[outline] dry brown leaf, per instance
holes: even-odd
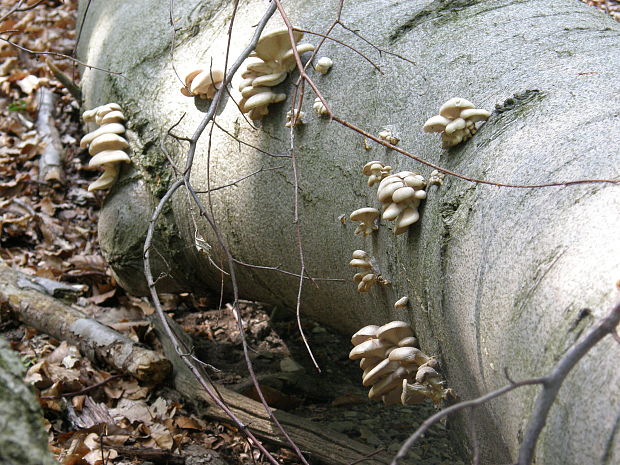
[[[180,416],[174,420],[176,426],[183,429],[190,429],[195,430],[202,431],[206,429],[206,422],[194,417]]]

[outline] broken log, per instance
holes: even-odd
[[[277,409],[272,409],[273,413],[292,439],[304,453],[312,464],[347,465],[357,461],[370,465],[385,465],[390,463],[391,455],[385,452],[378,452],[367,445],[351,439],[344,435],[300,417]],[[225,412],[216,406],[187,367],[172,343],[165,334],[162,324],[156,316],[149,316],[162,343],[166,355],[173,365],[173,383],[176,390],[195,403],[199,414],[222,421],[232,422]],[[246,426],[258,437],[285,447],[289,446],[288,442],[283,438],[281,433],[269,418],[262,404],[220,385],[213,385],[223,400],[239,419]],[[181,335],[186,345],[191,348],[191,338],[173,321],[168,319],[176,334]]]
[[[60,136],[55,124],[55,110],[58,98],[53,92],[43,85],[37,90],[38,113],[36,126],[41,139],[43,149],[39,161],[39,181],[47,184],[60,183],[64,183],[64,177],[63,162],[64,156],[62,144],[60,140]]]
[[[22,322],[57,339],[76,345],[83,354],[93,361],[102,361],[117,370],[130,374],[139,380],[151,383],[160,383],[170,373],[171,365],[167,359],[158,353],[142,346],[123,335],[89,317],[77,309],[67,305],[59,300],[33,288],[19,284],[32,278],[0,263],[0,304],[7,304]]]

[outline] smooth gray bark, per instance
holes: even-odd
[[[315,96],[306,89],[304,102],[307,124],[294,135],[300,175],[300,214],[307,271],[311,276],[350,278],[354,273],[347,265],[354,249],[362,248],[376,257],[384,276],[393,284],[360,296],[351,282],[308,284],[304,287],[302,313],[350,334],[363,325],[401,319],[414,323],[425,351],[439,356],[449,385],[465,400],[505,384],[504,367],[516,379],[544,374],[579,335],[614,304],[620,261],[620,189],[617,185],[597,184],[529,190],[490,187],[448,178],[443,186],[430,188],[421,219],[407,234],[395,237],[384,221],[378,234],[364,240],[353,235],[354,224],[341,225],[339,217],[363,206],[377,206],[375,194],[359,171],[365,162],[376,158],[400,170],[418,170],[427,175],[431,170],[378,145],[366,152],[362,136],[315,115],[310,108]],[[594,9],[572,0],[424,1],[376,1],[346,3],[342,20],[378,46],[414,59],[416,65],[376,52],[346,31],[338,30],[335,35],[361,49],[381,65],[383,75],[350,50],[328,42],[320,54],[330,56],[336,64],[327,76],[312,74],[336,114],[375,134],[388,124],[401,136],[401,147],[443,167],[478,178],[524,184],[591,178],[618,178],[620,134],[618,71],[620,64],[620,26]],[[161,138],[183,114],[187,114],[174,133],[189,136],[200,122],[205,103],[182,97],[171,63],[168,3],[110,1],[92,3],[81,34],[80,59],[124,74],[124,78],[86,69],[83,84],[86,108],[117,100],[128,114],[133,163],[107,198],[98,229],[102,248],[122,284],[132,292],[145,292],[141,260],[143,239],[151,212],[166,188],[171,170],[161,147],[182,165],[185,145]],[[293,183],[289,160],[271,157],[240,144],[216,129],[213,133],[209,175],[211,187],[222,185],[265,167],[283,166],[212,194],[213,211],[234,256],[245,262],[299,271],[293,216]],[[598,345],[566,381],[537,450],[537,464],[610,464],[619,461],[620,373],[617,369],[619,347],[610,340]],[[156,247],[162,288],[219,289],[220,274],[194,245],[197,230],[214,247],[212,258],[218,263],[222,258],[212,232],[180,191],[162,221]],[[222,59],[230,14],[228,2],[176,1],[173,17],[179,19],[174,61],[181,77],[198,63]],[[484,463],[503,463],[515,457],[536,389],[531,387],[493,402],[476,415]],[[436,136],[422,133],[421,126],[445,101],[459,95],[489,110],[501,105],[471,141],[448,151],[441,150]],[[218,118],[218,123],[244,141],[276,154],[288,153],[289,133],[284,124],[290,100],[272,107],[259,132],[251,130],[228,98]],[[276,272],[237,267],[242,296],[294,307],[298,280]],[[285,3],[295,26],[323,32],[335,15],[336,5],[300,0]],[[230,57],[245,47],[266,5],[258,0],[239,5]],[[193,181],[198,189],[207,189],[207,133],[194,162]],[[405,294],[410,297],[410,310],[393,310],[392,303]],[[291,78],[279,87],[291,95]]]
[[[43,428],[43,419],[40,406],[33,393],[33,389],[24,382],[26,369],[19,359],[18,355],[12,351],[4,339],[0,337],[0,463],[7,465],[52,465],[57,463],[52,457],[48,450],[46,433]]]

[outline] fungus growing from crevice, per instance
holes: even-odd
[[[321,57],[317,62],[315,66],[315,70],[320,73],[324,75],[327,74],[333,65],[333,61],[328,57]]]
[[[319,97],[316,97],[313,106],[314,111],[318,114],[318,115],[323,116],[328,114],[327,109]]]
[[[119,105],[112,102],[84,112],[83,116],[84,122],[95,122],[102,125],[97,129],[85,135],[80,142],[80,147],[87,148],[92,156],[88,167],[101,166],[104,170],[103,174],[88,187],[88,191],[107,189],[115,183],[120,170],[119,163],[130,163],[130,158],[125,151],[129,146],[127,140],[119,135],[125,132],[125,128],[121,123],[125,118]]]
[[[285,123],[285,127],[289,127],[290,128],[299,126],[306,123],[303,120],[305,114],[304,112],[297,109],[295,109],[294,114],[293,110],[289,110],[287,113],[287,122]],[[293,119],[293,114],[295,115],[294,122]]]
[[[424,125],[423,130],[426,132],[438,132],[442,133],[442,148],[449,148],[469,139],[477,132],[476,123],[480,121],[486,121],[489,117],[491,113],[483,109],[476,109],[474,104],[462,98],[452,98],[442,105],[439,111],[439,114],[428,119]]]
[[[378,135],[380,139],[385,141],[392,145],[397,145],[400,141],[400,139],[394,134],[392,130],[388,129],[383,129]]]
[[[349,263],[349,265],[358,269],[359,270],[353,277],[354,282],[359,283],[357,288],[358,292],[368,292],[373,285],[377,282],[377,273],[374,272],[370,255],[366,252],[362,250],[355,250],[352,255],[352,259]]]
[[[368,186],[371,187],[385,178],[390,174],[392,167],[384,165],[381,161],[370,161],[364,165],[363,170],[362,169],[363,174],[369,177],[368,182]]]
[[[370,399],[381,400],[387,405],[401,403],[405,405],[419,403],[430,398],[436,405],[452,391],[443,388],[443,383],[436,369],[438,365],[436,360],[419,350],[417,341],[409,324],[401,321],[394,321],[382,326],[370,325],[361,329],[352,336],[351,341],[354,347],[349,354],[350,360],[360,360],[360,367],[363,371],[362,384],[371,388],[368,394]]]
[[[210,67],[206,69],[197,69],[187,74],[184,80],[185,86],[181,88],[181,92],[184,96],[191,97],[199,96],[202,99],[212,99],[221,85],[224,79],[224,72],[222,68]]]
[[[418,207],[421,201],[426,198],[426,181],[420,173],[405,171],[388,176],[380,182],[377,193],[378,200],[383,204],[384,208],[382,219],[390,221],[395,220],[394,234],[398,235],[406,232],[409,226],[418,221],[419,217]]]
[[[245,69],[240,76],[244,79],[239,86],[242,97],[239,103],[239,107],[243,113],[248,113],[251,120],[260,120],[268,114],[268,104],[277,103],[286,99],[286,94],[273,92],[271,88],[279,84],[285,80],[288,73],[294,69],[296,64],[287,29],[281,29],[262,36],[258,42],[256,48],[245,63]],[[314,50],[314,46],[310,44],[300,44],[295,46],[299,55]],[[294,30],[293,34],[296,44],[303,37],[303,33]]]
[[[397,309],[403,309],[407,308],[409,300],[410,299],[406,296],[404,296],[396,301],[394,304],[394,308]]]
[[[360,222],[360,224],[353,233],[358,234],[362,234],[365,236],[371,235],[373,231],[378,230],[378,226],[376,224],[376,220],[380,214],[379,210],[370,207],[367,207],[356,210],[350,214],[350,220],[356,222]]]

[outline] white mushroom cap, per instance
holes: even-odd
[[[291,44],[288,30],[284,27],[283,29],[279,29],[261,36],[252,55],[261,58],[264,62],[272,61],[276,61],[282,57],[287,50],[291,49]],[[297,44],[304,34],[297,31],[293,31],[293,36]]]
[[[403,205],[396,203],[391,203],[385,210],[382,216],[383,219],[388,221],[395,220],[400,214],[405,207]]]
[[[420,350],[414,347],[398,347],[391,351],[389,355],[389,360],[398,362],[407,365],[413,365],[420,366],[428,362],[430,358]]]
[[[384,168],[384,164],[382,162],[378,161],[370,161],[364,165],[363,170],[362,168],[362,173],[367,176],[374,174],[373,171],[379,171]]]
[[[414,198],[416,192],[414,188],[408,186],[404,186],[394,191],[392,195],[392,202],[401,203],[407,200]]]
[[[381,357],[365,357],[360,360],[360,368],[365,371],[372,369],[382,361],[385,359]]]
[[[90,159],[88,167],[98,166],[103,164],[123,162],[127,163],[131,161],[129,157],[126,152],[119,150],[107,150],[98,153]]]
[[[107,189],[115,183],[119,173],[120,169],[118,164],[112,163],[104,165],[104,172],[99,178],[89,185],[88,190],[90,192],[96,190],[100,190]]]
[[[462,110],[471,109],[475,108],[474,104],[465,99],[461,98],[452,98],[446,102],[440,107],[439,114],[445,118],[454,119],[459,117]]]
[[[403,309],[407,307],[409,299],[408,296],[404,296],[397,300],[394,304],[394,308],[397,309]]]
[[[440,380],[440,376],[438,372],[433,368],[429,366],[423,366],[425,367],[420,367],[416,373],[416,381],[419,383],[433,383]]]
[[[391,373],[397,370],[401,365],[397,362],[393,362],[388,359],[384,359],[367,373],[363,378],[362,383],[363,386],[370,386],[374,384],[381,379],[387,376]]]
[[[127,140],[114,133],[105,133],[95,138],[90,144],[89,148],[89,152],[91,155],[95,155],[100,152],[106,150],[121,150],[125,149],[129,147]]]
[[[419,347],[417,338],[413,336],[409,337],[407,337],[400,340],[398,344],[399,347]]]
[[[271,87],[279,84],[285,80],[287,76],[287,72],[279,72],[275,73],[258,76],[252,82],[252,86],[257,87],[263,86],[267,86]]]
[[[97,129],[85,135],[80,141],[80,147],[85,148],[96,138],[103,134],[110,133],[120,134],[125,132],[125,126],[119,123],[110,123],[103,125]]]
[[[190,90],[191,94],[196,95],[206,95],[209,99],[214,96],[217,89],[217,85],[223,81],[224,77],[224,72],[221,68],[211,67],[211,68],[203,71],[196,75],[191,81]]]
[[[350,214],[350,221],[362,222],[355,230],[355,234],[362,234],[367,235],[371,234],[373,230],[377,230],[379,228],[375,224],[375,219],[379,216],[380,212],[376,209],[371,207],[367,207],[356,210]]]
[[[328,57],[321,57],[317,62],[315,68],[316,71],[324,75],[330,70],[333,65],[333,61]]]
[[[296,65],[293,49],[291,48],[281,56],[279,60],[283,69],[287,71],[291,71]],[[299,44],[296,48],[299,55],[314,50],[314,46],[311,44]]]
[[[424,132],[443,132],[448,124],[452,121],[451,120],[440,115],[435,115],[426,121],[423,127]]]
[[[378,188],[377,195],[378,200],[383,203],[390,202],[392,198],[393,193],[397,190],[403,187],[403,183],[400,179],[396,178],[386,181],[396,175],[391,175],[382,180]]]
[[[408,370],[404,367],[399,367],[394,371],[380,381],[373,385],[369,391],[368,396],[371,399],[375,399],[385,394],[391,390],[400,386],[402,382],[401,380],[409,374]]]
[[[351,360],[355,360],[363,358],[374,357],[383,357],[388,346],[386,343],[377,339],[370,339],[359,344],[350,351],[349,357]]]
[[[445,131],[446,134],[451,134],[457,131],[464,129],[466,126],[466,122],[464,119],[460,118],[456,118],[446,126]]]
[[[370,258],[369,254],[363,250],[358,250],[360,249],[356,250],[352,253],[352,257],[355,259],[364,259],[369,260]]]
[[[364,275],[358,285],[358,292],[368,292],[372,286],[376,283],[377,279],[377,275],[370,273],[365,275]]]
[[[377,331],[379,330],[379,326],[375,325],[367,325],[359,330],[353,335],[351,339],[351,343],[355,346],[365,341],[376,337]]]
[[[261,106],[265,106],[273,103],[277,103],[282,101],[286,99],[286,94],[277,94],[270,91],[268,92],[263,92],[255,95],[247,99],[244,106],[247,111],[251,110]]]
[[[377,333],[378,338],[389,342],[394,345],[398,344],[399,341],[406,337],[413,336],[413,331],[409,324],[405,322],[401,321],[393,321],[380,327]]]
[[[416,208],[408,208],[404,209],[396,220],[396,227],[394,230],[394,234],[398,235],[404,233],[408,228],[412,224],[418,221],[420,217],[416,204]]]
[[[115,103],[108,103],[97,108],[96,114],[95,117],[95,122],[98,124],[102,124],[102,118],[107,114],[113,111],[122,111],[121,106]]]
[[[104,125],[112,123],[118,123],[122,121],[125,121],[125,117],[121,110],[114,110],[109,112],[102,116],[99,122],[99,124]]]
[[[369,269],[372,267],[371,263],[364,259],[352,259],[349,263],[350,266],[355,267]]]
[[[491,114],[489,111],[482,109],[477,109],[466,109],[460,112],[460,117],[470,122],[474,123],[480,121],[484,121],[489,118]]]

